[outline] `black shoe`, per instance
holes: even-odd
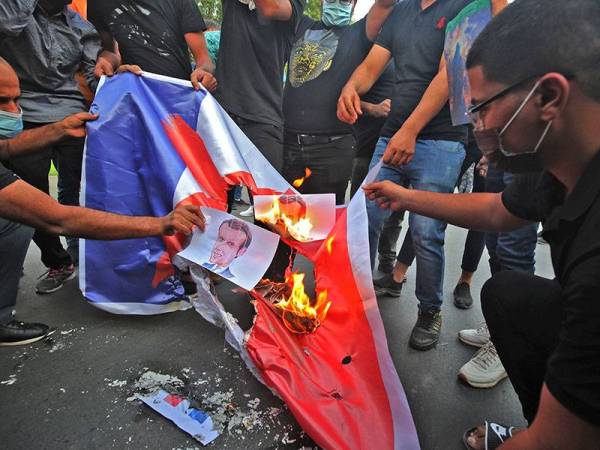
[[[393,271],[395,263],[395,260],[391,259],[393,260],[382,259],[380,257],[378,265],[378,270],[382,273],[387,274],[391,274]]]
[[[419,309],[418,319],[410,335],[409,345],[416,350],[425,351],[434,347],[438,342],[442,325],[442,317],[440,311],[422,312]]]
[[[457,308],[464,309],[468,309],[472,307],[473,303],[473,299],[470,290],[470,285],[465,282],[460,282],[455,288],[453,292],[454,298],[454,303]]]
[[[40,340],[51,334],[51,330],[47,325],[39,323],[25,323],[14,320],[5,325],[0,325],[0,346],[13,346],[29,344]]]
[[[402,286],[405,280],[399,283],[394,280],[392,274],[388,274],[378,279],[374,280],[373,285],[374,283],[375,292],[377,297],[381,296],[385,296],[398,297],[401,295]]]

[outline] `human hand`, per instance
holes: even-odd
[[[347,84],[342,90],[337,105],[337,116],[340,121],[350,124],[354,124],[359,116],[363,114],[360,103],[360,98],[356,90],[353,86]]]
[[[117,70],[117,73],[123,73],[128,72],[133,73],[136,75],[141,76],[143,73],[142,69],[137,65],[133,65],[125,64],[120,66],[119,66]]]
[[[213,92],[216,90],[218,84],[216,78],[209,72],[199,68],[196,68],[192,73],[190,78],[193,86],[195,90],[199,90],[202,84],[208,91]]]
[[[387,118],[391,110],[391,99],[386,99],[381,102],[375,105],[373,105],[369,112],[372,117],[379,118]]]
[[[489,165],[489,161],[487,157],[486,156],[482,156],[477,164],[475,168],[479,174],[480,176],[485,178],[487,175]]]
[[[402,197],[407,191],[407,189],[386,179],[385,181],[374,182],[361,187],[365,192],[366,197],[371,200],[376,202],[382,209],[390,209],[394,211],[400,211],[405,210]]]
[[[415,152],[416,140],[417,134],[403,126],[394,135],[390,140],[383,155],[383,162],[388,165],[397,166],[408,164],[412,159]]]
[[[114,69],[113,65],[107,58],[100,56],[97,61],[94,72],[94,76],[99,79],[100,77],[105,76],[110,77],[114,75]]]
[[[99,117],[98,114],[93,114],[85,112],[81,112],[69,116],[54,125],[58,127],[61,137],[68,137],[81,138],[86,136],[85,126],[87,122],[95,120]]]
[[[169,236],[179,232],[189,236],[192,233],[195,226],[203,231],[205,228],[205,218],[201,211],[199,206],[189,204],[176,207],[171,213],[163,217],[162,218],[162,234]]]

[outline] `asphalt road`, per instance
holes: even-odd
[[[297,449],[311,444],[280,400],[253,378],[234,351],[225,345],[222,331],[207,323],[193,310],[154,317],[132,317],[109,315],[87,304],[73,281],[55,295],[39,296],[34,293],[35,278],[43,272],[38,249],[32,244],[26,261],[18,305],[19,318],[28,321],[44,321],[58,330],[50,340],[29,346],[0,349],[0,449],[200,449],[201,445],[131,396],[140,389],[135,384],[144,373],[153,372],[178,378],[175,389],[196,400],[200,406],[227,420],[228,428],[208,448],[215,449]],[[401,299],[383,298],[379,302],[393,359],[407,394],[424,450],[462,450],[461,435],[464,430],[486,419],[517,425],[524,423],[516,396],[507,379],[491,390],[476,390],[459,382],[456,373],[475,351],[459,343],[456,337],[459,329],[477,326],[482,319],[477,295],[475,307],[467,311],[456,309],[452,303],[452,290],[459,274],[465,231],[450,226],[447,235],[444,322],[441,340],[436,349],[423,353],[409,349],[407,342],[417,311],[414,293],[414,270],[410,271]],[[217,287],[222,301],[245,329],[251,327],[253,310],[244,296],[231,292],[232,285],[225,283]],[[551,277],[548,246],[538,245],[538,274]],[[474,295],[478,293],[489,273],[485,254],[474,280]]]

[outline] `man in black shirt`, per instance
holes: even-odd
[[[340,121],[336,115],[337,98],[346,80],[368,53],[383,24],[393,9],[395,0],[377,0],[366,17],[350,25],[350,21],[355,2],[351,0],[328,0],[322,2],[322,19],[317,21],[305,16],[300,22],[291,52],[284,94],[284,113],[285,123],[284,146],[284,177],[290,182],[303,176],[306,166],[313,172],[299,189],[304,194],[335,193],[337,204],[343,204],[345,193],[351,174],[356,145],[351,126]]]
[[[223,14],[219,55],[217,61],[217,77],[219,84],[215,95],[220,104],[230,115],[246,135],[268,160],[275,169],[281,172],[283,165],[283,116],[282,107],[284,66],[289,56],[290,44],[297,26],[302,16],[305,2],[302,0],[222,0]]]
[[[406,209],[471,229],[506,231],[540,219],[544,225],[544,237],[550,245],[556,279],[552,280],[512,271],[496,274],[485,284],[481,295],[483,311],[495,346],[521,402],[530,427],[510,438],[511,430],[496,424],[471,430],[464,435],[465,443],[472,449],[491,448],[506,440],[501,449],[597,449],[600,441],[600,299],[600,141],[600,79],[597,75],[597,63],[600,58],[600,4],[595,0],[520,0],[510,5],[493,20],[475,41],[467,60],[473,105],[470,110],[480,150],[496,165],[510,171],[529,170],[537,166],[545,170],[542,175],[518,177],[504,192],[455,195],[406,190],[387,181],[365,186],[366,194],[385,208]]]
[[[23,264],[33,233],[32,226],[49,234],[100,239],[119,239],[150,236],[164,234],[171,234],[176,230],[189,234],[194,225],[203,228],[204,221],[198,208],[180,208],[164,218],[137,217],[127,217],[79,207],[61,205],[46,194],[23,181],[5,167],[4,163],[14,157],[35,153],[61,140],[74,137],[81,138],[85,137],[85,123],[98,117],[88,113],[76,113],[56,123],[20,132],[21,125],[16,113],[21,109],[18,102],[21,92],[17,75],[7,62],[0,58],[0,287],[0,346],[11,346],[35,342],[50,334],[50,329],[45,324],[20,322],[14,319],[14,311]]]
[[[344,88],[338,102],[338,116],[343,122],[354,123],[362,112],[360,105],[360,96],[368,91],[393,57],[395,65],[395,82],[390,113],[371,161],[371,168],[382,159],[384,163],[378,175],[379,180],[389,179],[404,185],[409,184],[415,188],[438,192],[450,192],[454,189],[465,154],[466,126],[452,126],[448,101],[448,81],[443,54],[446,26],[470,2],[466,0],[405,0],[396,5],[368,56],[356,70]],[[409,340],[411,347],[420,350],[429,350],[437,344],[442,324],[441,312],[443,287],[445,223],[418,215],[412,214],[409,220],[417,262],[416,295],[419,301],[418,318]],[[374,264],[380,233],[387,214],[368,201],[369,233],[371,260]]]
[[[146,71],[181,79],[190,79],[197,89],[201,83],[212,92],[216,87],[216,80],[212,74],[214,67],[209,55],[203,33],[206,28],[203,18],[194,0],[89,0],[88,5],[88,17],[101,34],[105,48],[112,48],[116,40],[123,64],[137,66]],[[189,52],[194,56],[196,68],[192,70]]]

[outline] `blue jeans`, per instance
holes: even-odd
[[[398,167],[383,165],[377,177],[378,181],[389,180],[401,185],[409,185],[414,189],[433,192],[448,193],[452,192],[456,184],[465,153],[464,145],[459,142],[436,140],[417,140],[414,158],[409,164]],[[409,217],[409,224],[413,241],[417,265],[416,276],[416,294],[422,311],[440,311],[442,303],[444,270],[444,243],[446,223],[434,219],[411,213]],[[382,210],[375,202],[367,201],[367,210],[369,221],[369,238],[371,262],[373,268],[377,251],[379,238],[383,224],[390,214],[390,210]],[[381,158],[390,139],[381,137],[378,142],[371,163],[372,168]]]
[[[537,233],[538,223],[532,223],[513,231],[500,233],[486,233],[486,246],[490,257],[489,262],[490,268],[492,275],[504,270],[515,270],[533,274],[535,270],[535,250],[537,243]],[[486,192],[502,192],[509,183],[510,185],[514,175],[497,169],[490,165],[486,179],[485,188]]]

